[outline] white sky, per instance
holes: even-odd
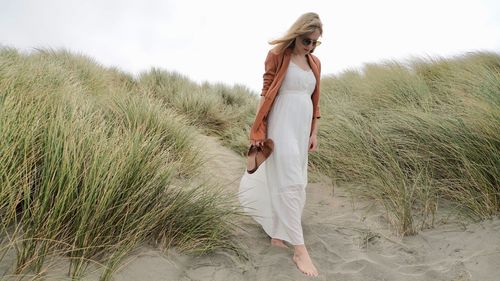
[[[0,45],[13,47],[23,51],[31,51],[35,48],[63,48],[90,56],[105,66],[115,66],[127,72],[136,74],[154,67],[181,73],[198,82],[222,82],[228,84],[242,84],[256,92],[260,91],[266,53],[270,47],[266,42],[282,35],[300,14],[307,12],[317,12],[324,23],[323,44],[316,49],[315,54],[322,60],[322,75],[336,74],[346,69],[360,67],[365,63],[372,63],[390,59],[402,60],[417,56],[442,56],[447,57],[471,51],[486,50],[500,53],[500,1],[496,0],[343,0],[278,0],[249,0],[243,1],[231,0],[136,0],[45,0],[0,0]]]

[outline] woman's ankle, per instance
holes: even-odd
[[[308,254],[308,252],[306,246],[303,244],[299,245],[294,245],[294,254],[297,255],[301,255]]]

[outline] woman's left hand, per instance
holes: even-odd
[[[317,140],[317,136],[314,134],[310,136],[309,143],[309,152],[312,152],[317,150],[318,145]]]

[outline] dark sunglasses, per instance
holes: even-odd
[[[311,39],[306,38],[302,38],[301,43],[305,46],[309,46],[311,43],[313,46],[314,47],[318,46],[322,43],[319,41],[315,41]]]

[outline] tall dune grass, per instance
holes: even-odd
[[[483,219],[499,214],[500,207],[500,55],[493,53],[472,53],[449,59],[415,59],[407,63],[395,62],[366,65],[363,71],[347,71],[340,75],[324,78],[322,82],[322,117],[319,130],[320,152],[311,156],[311,164],[337,181],[357,183],[359,187],[352,190],[355,194],[375,199],[383,205],[392,224],[399,233],[409,235],[433,223],[434,215],[442,198],[449,200],[472,219]]]
[[[249,130],[257,104],[256,96],[245,87],[237,85],[230,87],[223,84],[212,84],[206,83],[199,85],[191,81],[188,77],[176,73],[153,68],[139,77],[138,83],[142,93],[162,101],[163,105],[186,117],[191,124],[196,126],[208,134],[218,136],[226,146],[243,155],[248,146],[248,138]]]
[[[186,119],[150,95],[144,95],[135,79],[115,69],[103,68],[89,58],[64,51],[40,50],[30,55],[20,54],[15,49],[0,49],[0,206],[2,249],[14,248],[17,256],[14,273],[43,272],[45,262],[53,255],[62,254],[70,258],[70,274],[75,277],[82,276],[90,260],[98,260],[106,266],[101,279],[107,280],[124,255],[141,243],[157,242],[164,247],[176,246],[180,250],[203,253],[219,248],[238,249],[229,237],[234,227],[232,221],[239,213],[233,200],[227,194],[205,185],[193,186],[192,179],[196,177],[201,165],[200,148],[194,145],[195,130]]]

